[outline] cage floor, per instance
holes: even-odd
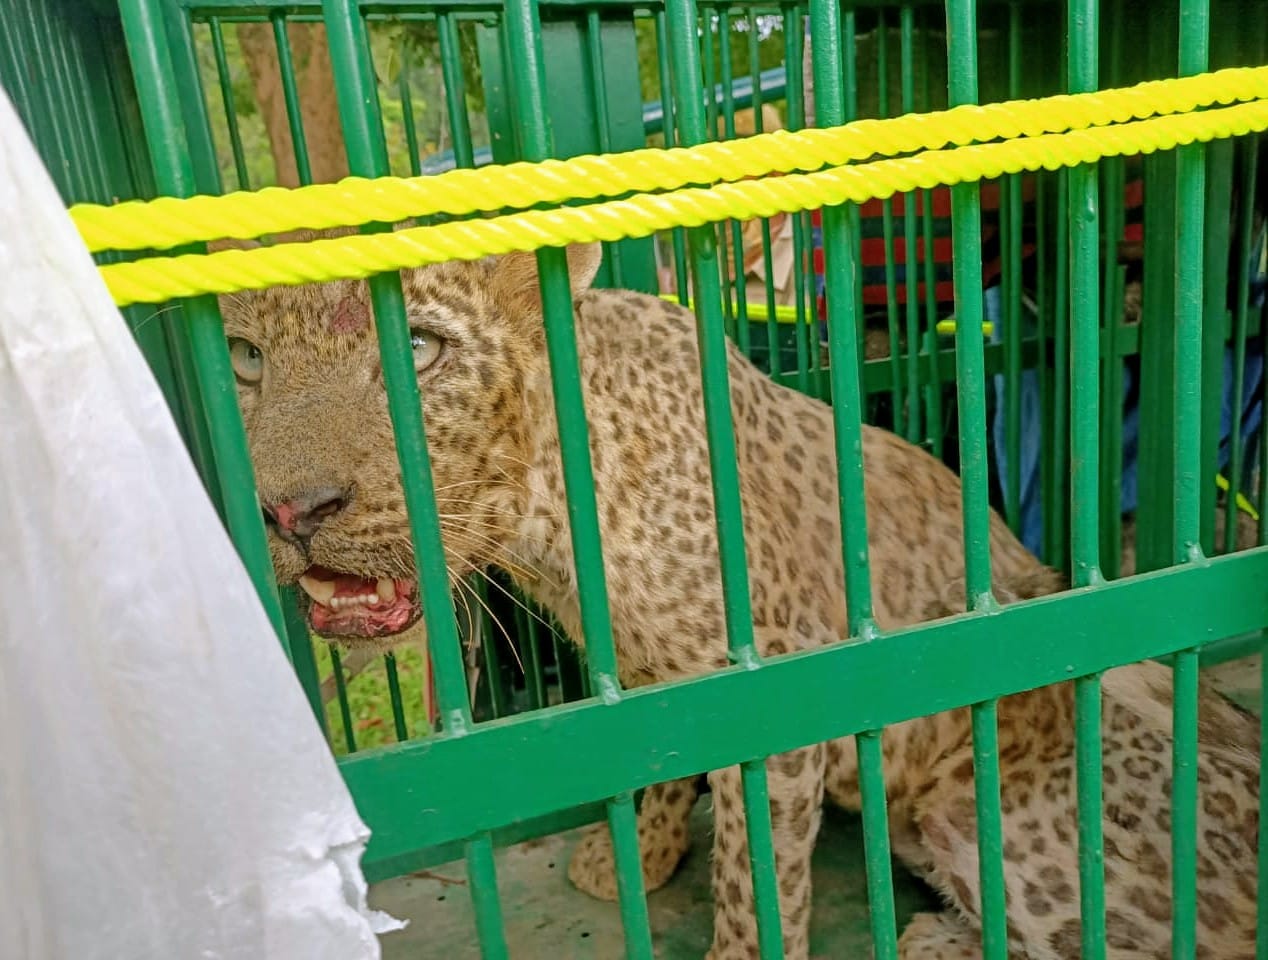
[[[497,864],[508,946],[516,960],[608,960],[625,955],[617,905],[595,901],[573,888],[566,878],[566,861],[578,837],[575,831],[497,851]],[[406,929],[383,937],[383,960],[418,960],[432,957],[447,960],[480,960],[463,863],[456,863],[374,885],[370,904],[410,923]],[[814,904],[812,912],[812,953],[817,957],[862,957],[870,953],[861,825],[856,817],[828,807],[814,858]],[[708,866],[711,817],[707,795],[697,804],[692,821],[693,848],[672,882],[649,896],[648,903],[656,956],[662,960],[700,960],[709,949],[712,927]],[[896,866],[895,894],[899,928],[916,909],[938,908],[933,893]]]
[[[514,960],[611,960],[625,955],[617,905],[598,902],[576,891],[566,879],[566,863],[578,836],[574,831],[497,851],[497,866],[507,940]],[[410,923],[406,929],[382,939],[384,960],[480,960],[464,865],[456,863],[374,885],[370,904]],[[860,820],[828,804],[814,858],[814,903],[812,913],[812,954],[816,957],[867,957],[871,953]],[[707,857],[711,831],[710,799],[705,795],[694,809],[691,827],[693,847],[672,882],[649,896],[648,904],[656,954],[660,960],[701,960],[710,945],[712,924]],[[1208,674],[1227,695],[1251,709],[1258,709],[1261,695],[1258,655],[1213,667]],[[931,891],[896,865],[894,873],[897,921],[900,931],[914,911],[940,908]]]

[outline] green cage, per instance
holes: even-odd
[[[636,290],[691,304],[697,318],[731,666],[699,677],[627,690],[618,681],[565,260],[557,249],[540,251],[542,293],[587,656],[499,570],[451,589],[442,565],[419,563],[428,647],[372,656],[331,647],[309,634],[295,587],[277,589],[218,308],[207,294],[123,309],[270,614],[373,837],[363,865],[374,882],[465,859],[471,905],[470,956],[513,957],[505,920],[526,911],[498,881],[495,850],[606,819],[615,847],[625,956],[701,957],[710,941],[658,927],[638,867],[636,810],[645,787],[741,765],[758,941],[745,956],[784,957],[767,790],[767,757],[840,736],[857,735],[862,816],[835,835],[869,935],[812,927],[814,952],[900,957],[898,934],[926,894],[891,861],[880,733],[891,724],[954,708],[972,708],[982,957],[1010,954],[996,716],[999,698],[1071,679],[1075,684],[1081,956],[1122,956],[1106,923],[1101,804],[1101,674],[1152,657],[1174,668],[1172,957],[1204,957],[1197,940],[1203,838],[1198,835],[1198,676],[1208,670],[1251,709],[1259,710],[1257,658],[1268,616],[1263,409],[1265,171],[1259,132],[1094,156],[1094,162],[935,183],[855,203],[608,238],[595,286]],[[1111,0],[710,2],[609,0],[118,0],[10,0],[0,28],[0,82],[18,107],[68,206],[310,185],[330,170],[365,178],[435,176],[451,170],[734,140],[778,123],[785,131],[1102,90],[1268,62],[1268,5],[1256,0]],[[845,544],[867,544],[859,424],[874,423],[933,453],[962,477],[967,614],[926,626],[878,631],[866,548],[844,563],[850,636],[811,652],[761,658],[755,649],[723,341],[729,338],[775,381],[833,404]],[[438,515],[399,279],[387,271],[368,280],[417,557],[442,555]],[[1069,574],[1073,590],[1000,609],[991,596],[988,505],[1048,564]],[[307,76],[317,44],[328,61],[339,151],[318,156]],[[215,231],[172,242],[101,245],[102,266],[138,261],[170,247],[198,254]],[[574,940],[544,945],[566,956],[606,956]],[[418,218],[424,228],[463,220],[443,210]],[[1262,908],[1256,957],[1268,957],[1268,916]],[[879,140],[874,158],[916,154]],[[902,671],[902,688],[874,682]]]

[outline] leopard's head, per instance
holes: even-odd
[[[276,574],[282,584],[298,583],[310,600],[308,618],[315,633],[350,644],[360,641],[389,646],[420,622],[421,612],[413,548],[367,282],[337,281],[222,296],[221,308]],[[547,367],[535,256],[517,253],[473,262],[455,262],[403,271],[401,278],[440,517],[446,570],[451,582],[499,561],[521,513],[531,430],[525,402],[525,385]],[[589,286],[598,268],[602,247],[592,244],[568,249],[574,295]]]

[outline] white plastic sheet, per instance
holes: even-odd
[[[366,909],[360,858],[367,835],[246,575],[197,477],[159,392],[6,97],[0,90],[0,953],[2,960],[149,960],[359,960],[380,956],[375,932],[394,922]]]

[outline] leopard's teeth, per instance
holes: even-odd
[[[396,588],[393,580],[389,578],[380,578],[377,582],[377,595],[384,601],[390,603],[396,599]]]
[[[334,597],[335,586],[333,582],[318,579],[309,575],[299,577],[299,586],[317,603],[323,605],[330,605]]]

